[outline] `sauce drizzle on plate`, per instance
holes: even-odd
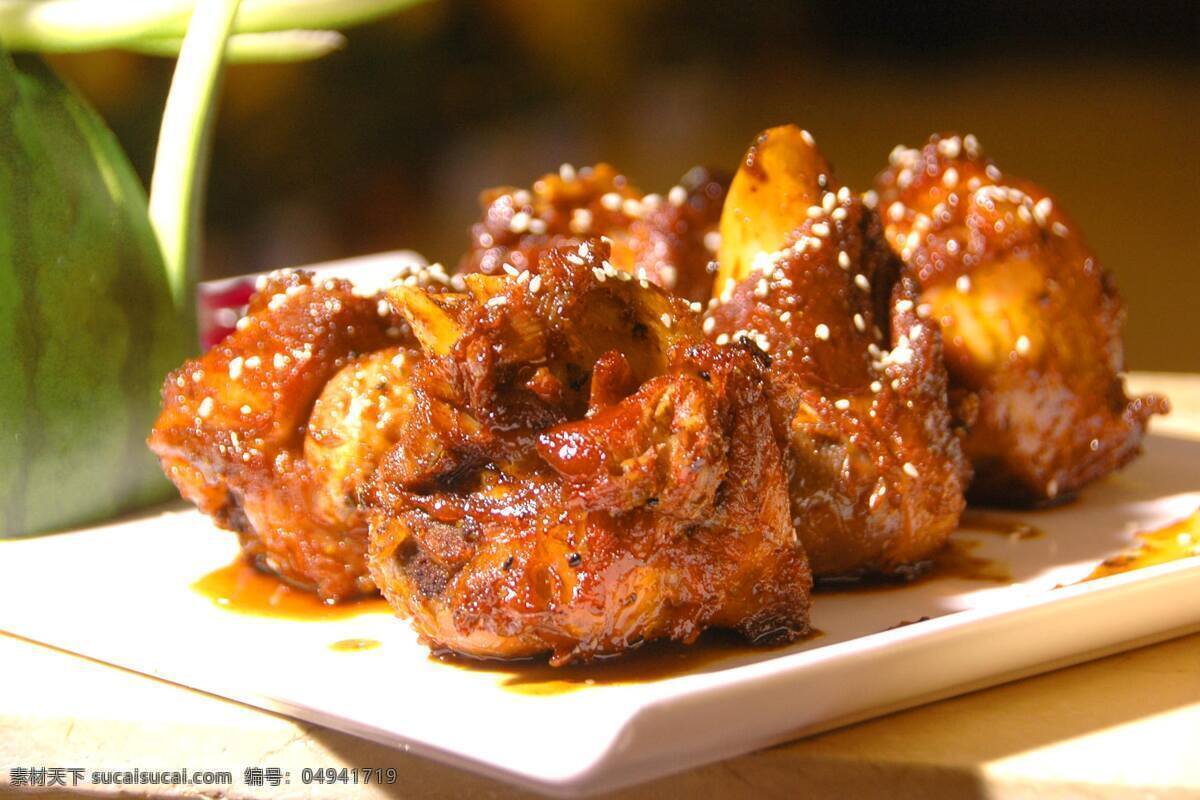
[[[383,598],[375,597],[336,604],[324,603],[314,594],[287,584],[276,577],[262,572],[245,559],[239,558],[231,564],[209,573],[191,585],[194,590],[207,597],[217,606],[229,611],[243,614],[297,620],[325,621],[351,617],[366,613],[391,613]]]
[[[1200,507],[1194,512],[1185,518],[1157,529],[1137,533],[1134,546],[1103,561],[1084,581],[1088,581],[1193,556],[1200,555]]]

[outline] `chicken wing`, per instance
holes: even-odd
[[[886,223],[886,239],[921,288],[921,299],[944,334],[954,412],[968,432],[964,447],[976,473],[968,493],[973,501],[1006,505],[1032,505],[1063,499],[1136,456],[1149,416],[1168,411],[1166,400],[1155,395],[1130,399],[1124,391],[1121,328],[1124,312],[1113,282],[1083,240],[1078,228],[1048,193],[1030,182],[1004,174],[985,156],[974,136],[936,135],[921,149],[895,148],[888,168],[877,178],[878,204]]]
[[[566,165],[558,173],[545,175],[533,184],[532,191],[505,187],[483,192],[484,218],[472,227],[472,247],[461,263],[459,273],[501,274],[505,263],[519,271],[535,267],[541,254],[554,247],[575,247],[590,237],[607,236],[610,246],[610,263],[620,270],[648,280],[692,301],[707,301],[713,282],[714,236],[729,180],[699,167],[690,170],[666,195],[642,194],[608,164],[576,170]]]
[[[880,220],[860,199],[838,183],[808,133],[790,125],[764,131],[752,145],[731,185],[722,220],[716,303],[703,326],[718,344],[752,341],[770,356],[769,383],[775,429],[786,447],[793,520],[817,578],[905,572],[941,549],[963,510],[967,469],[947,408],[947,384],[937,326],[918,317],[914,282],[899,278],[899,266],[882,241]]]
[[[748,349],[706,344],[688,303],[613,267],[603,242],[589,239],[577,247],[549,250],[536,267],[515,276],[467,275],[464,294],[433,295],[401,286],[391,291],[392,304],[407,317],[421,346],[410,376],[414,411],[362,496],[370,510],[370,568],[385,596],[431,646],[477,657],[517,658],[549,653],[554,664],[623,652],[655,638],[691,642],[707,627],[735,628],[754,641],[791,639],[806,631],[810,573],[791,524],[781,452],[772,435],[761,368]]]
[[[373,472],[375,461],[391,446],[390,433],[408,411],[406,344],[413,343],[406,323],[379,297],[358,297],[345,280],[316,280],[308,273],[287,271],[272,275],[262,287],[236,331],[202,357],[190,360],[168,377],[163,390],[164,407],[148,442],[183,495],[223,526],[239,533],[244,550],[260,566],[333,602],[374,590],[365,563],[367,528],[354,499],[359,484]]]

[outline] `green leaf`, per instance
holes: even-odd
[[[159,391],[165,374],[196,349],[194,321],[177,313],[148,216],[144,191],[116,140],[95,112],[36,57],[14,60],[0,50],[0,353],[0,521],[0,536],[20,535],[87,523],[173,494],[143,443],[159,408]]]

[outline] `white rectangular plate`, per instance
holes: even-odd
[[[430,659],[406,624],[378,611],[327,621],[304,621],[230,613],[190,587],[196,580],[235,559],[236,541],[193,510],[158,512],[108,526],[30,540],[0,542],[0,629],[150,675],[369,738],[546,792],[566,795],[616,788],[793,738],[1200,627],[1200,556],[1073,586],[1107,556],[1129,545],[1133,534],[1186,516],[1200,507],[1200,442],[1153,435],[1142,458],[1122,473],[1092,487],[1076,502],[1049,511],[990,516],[1034,524],[1046,535],[1025,539],[963,529],[955,538],[980,542],[973,553],[1008,567],[1013,581],[1001,584],[946,577],[894,590],[816,595],[813,618],[823,635],[793,647],[753,653],[738,651],[684,674],[641,683],[602,684],[540,696],[514,690],[504,674],[459,669]],[[378,639],[378,649],[341,653],[329,645],[350,638]],[[897,628],[898,622],[933,619]]]

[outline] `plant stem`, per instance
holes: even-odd
[[[177,309],[186,320],[194,314],[193,288],[198,275],[199,235],[202,219],[202,201],[210,152],[210,136],[225,46],[242,0],[199,0],[186,33],[166,103],[156,154],[149,201],[149,216],[161,246],[168,280]]]
[[[0,0],[0,44],[12,51],[78,52],[117,47],[145,48],[136,44],[142,40],[179,40],[185,34],[194,6],[203,4],[203,0],[40,0]],[[312,29],[339,29],[370,22],[423,0],[243,0],[233,33],[265,33]],[[269,51],[269,61],[283,60],[288,52],[283,41],[273,41],[261,46]],[[313,58],[312,42],[302,42],[296,58]],[[171,50],[160,42],[155,52]],[[261,45],[249,43],[244,49],[252,50]]]
[[[290,30],[261,33],[233,33],[227,41],[225,51],[225,63],[261,63],[305,61],[320,58],[345,46],[345,36],[334,31],[316,30]],[[156,56],[173,56],[179,53],[183,39],[171,37],[155,37],[129,40],[123,46],[126,50]]]

